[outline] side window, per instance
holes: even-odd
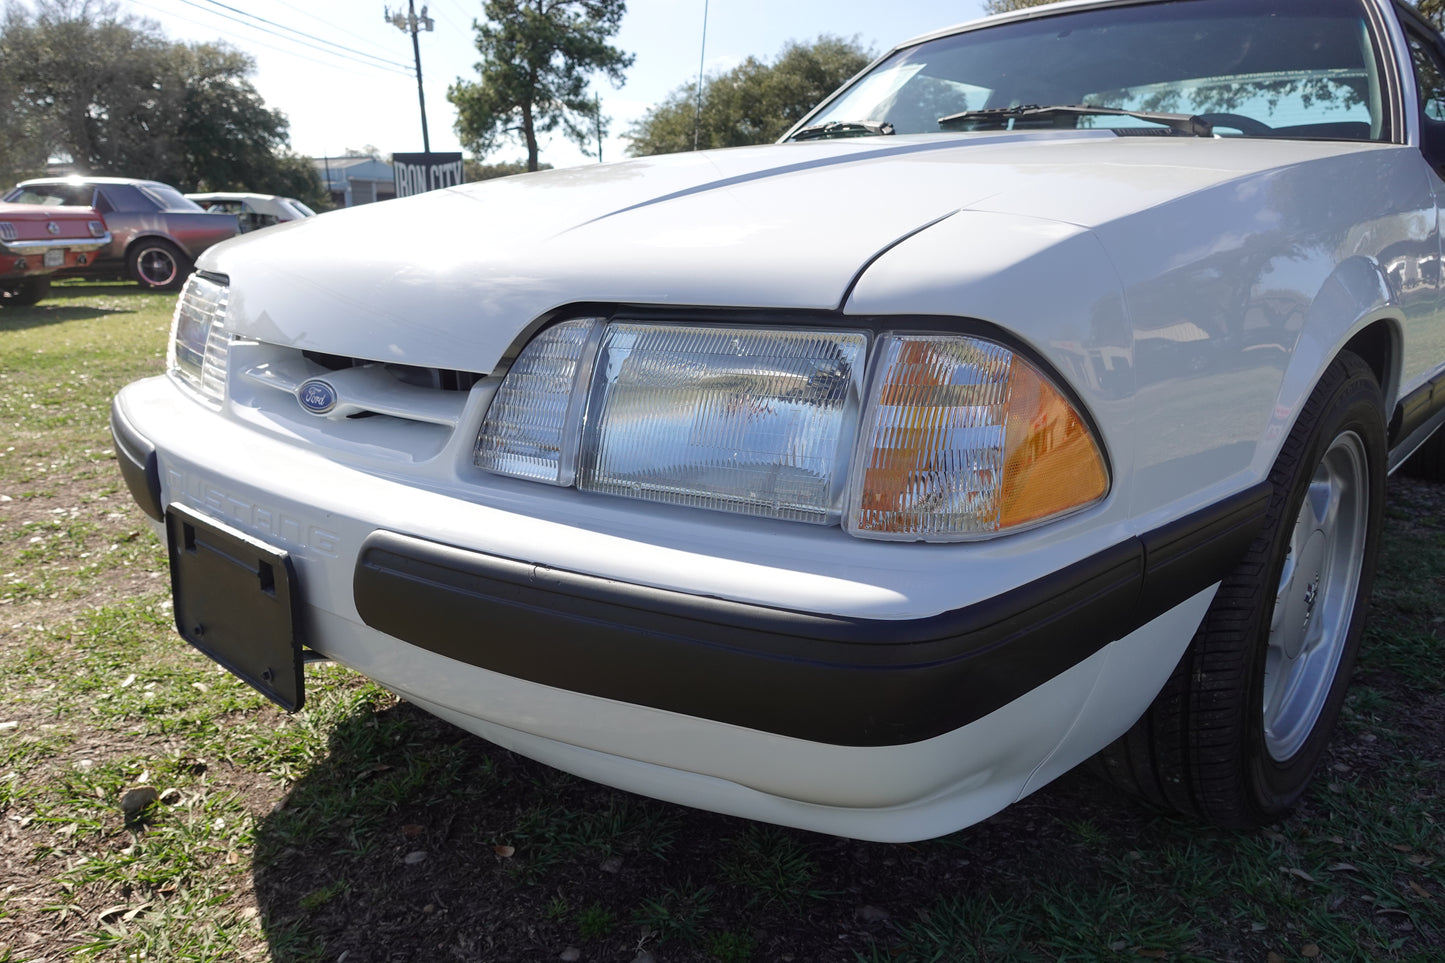
[[[131,185],[117,184],[107,184],[101,190],[111,209],[118,212],[150,212],[156,209],[155,203],[151,201],[140,191]]]
[[[1407,33],[1416,80],[1420,114],[1422,152],[1426,160],[1441,176],[1445,178],[1445,64],[1435,40],[1410,29]]]
[[[1432,42],[1411,31],[1408,36],[1418,91],[1422,116],[1430,120],[1445,122],[1445,68],[1442,64],[1440,54]]]

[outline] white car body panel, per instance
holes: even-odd
[[[735,603],[758,611],[903,626],[975,612],[1072,568],[1086,569],[1125,544],[1168,559],[1172,527],[1261,492],[1305,401],[1344,346],[1360,334],[1391,349],[1379,373],[1387,413],[1445,372],[1439,201],[1445,187],[1421,154],[1419,125],[1408,110],[1393,142],[1120,136],[1107,129],[908,135],[817,141],[660,157],[496,180],[316,217],[209,248],[197,268],[227,285],[228,381],[225,398],[202,404],[172,376],[137,381],[118,396],[112,422],[137,474],[150,446],[156,509],[179,504],[289,552],[305,597],[301,628],[309,644],[435,713],[508,748],[597,781],[689,805],[859,838],[901,840],[931,837],[982,819],[1073,767],[1129,728],[1165,683],[1213,599],[1216,583],[1202,578],[1023,695],[942,734],[885,745],[832,744],[510,676],[379,632],[358,603],[356,581],[373,534],[531,565],[537,583],[552,571],[703,603]],[[1055,375],[1098,435],[1111,479],[1105,496],[1080,511],[994,539],[928,545],[854,538],[837,526],[814,526],[609,497],[482,472],[472,459],[487,407],[528,339],[560,316],[611,316],[743,317],[748,324],[997,335]],[[350,418],[347,405],[316,418],[288,405],[307,373],[301,351],[480,376],[409,423]],[[379,387],[380,369],[341,367],[336,385],[373,391],[385,416],[410,404],[408,386]],[[377,238],[413,237],[426,224],[425,256],[403,256]],[[479,619],[461,641],[478,649],[507,643]],[[1393,52],[1407,47],[1384,2],[1374,8]],[[1408,60],[1394,66],[1407,104],[1415,91]],[[1140,612],[1160,584],[1140,576]],[[1391,441],[1402,458],[1421,430]],[[1024,11],[995,22],[1033,19],[1051,11]]]

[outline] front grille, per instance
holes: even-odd
[[[230,397],[235,414],[254,423],[268,425],[289,435],[308,438],[314,445],[362,449],[368,457],[411,462],[429,459],[442,452],[462,419],[473,386],[485,376],[474,372],[396,364],[296,349],[247,340],[230,342]],[[309,410],[301,399],[314,402]],[[318,398],[329,403],[313,404]]]

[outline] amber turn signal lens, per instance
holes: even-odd
[[[1057,388],[1036,367],[1006,347],[978,338],[887,334],[880,345],[880,371],[873,388],[851,480],[850,508],[844,525],[856,536],[888,539],[945,541],[981,538],[1053,518],[1097,502],[1108,492],[1108,477],[1102,453],[1086,422]]]

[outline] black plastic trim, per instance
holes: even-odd
[[[1441,373],[1399,400],[1392,423],[1394,427],[1391,437],[1392,444],[1406,438],[1425,425],[1445,407],[1445,373]]]
[[[929,618],[897,621],[838,617],[754,605],[631,584],[476,552],[386,531],[373,532],[362,547],[354,577],[355,605],[367,626],[461,662],[546,685],[828,744],[875,747],[916,742],[957,729],[1025,694],[1223,577],[1247,547],[1261,525],[1270,490],[1264,484],[1144,537],[1135,538],[1002,595]]]
[[[164,521],[158,461],[155,447],[131,425],[121,409],[118,400],[114,400],[111,407],[110,426],[120,472],[136,503],[148,516],[159,522]]]

